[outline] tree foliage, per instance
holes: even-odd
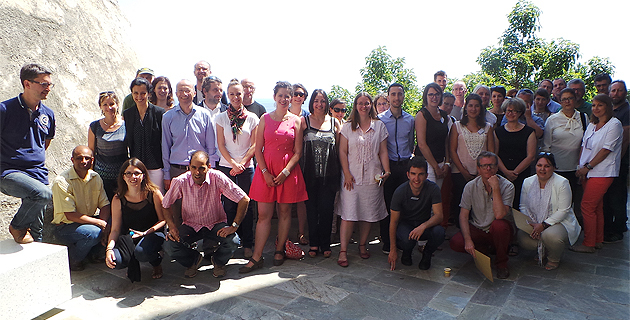
[[[614,67],[607,58],[593,57],[584,64],[578,63],[580,56],[578,44],[561,38],[552,40],[548,42],[540,38],[536,34],[542,27],[539,21],[541,10],[531,2],[527,0],[519,0],[507,17],[510,24],[499,39],[498,46],[484,48],[477,59],[482,71],[466,76],[468,86],[471,87],[479,83],[490,85],[495,84],[502,84],[510,88],[526,88],[535,89],[538,82],[544,79],[552,79],[560,77],[569,80],[573,78],[580,78],[584,80],[588,88],[592,88],[593,77],[600,72],[606,72],[612,75],[614,71]]]
[[[365,67],[359,70],[363,81],[356,85],[354,94],[351,94],[349,90],[336,85],[331,88],[330,93],[331,99],[338,98],[344,98],[349,103],[348,107],[351,108],[351,104],[354,96],[360,92],[367,92],[373,96],[386,91],[390,84],[396,82],[401,83],[405,89],[405,101],[403,105],[404,110],[414,115],[420,107],[421,95],[416,83],[416,77],[413,69],[405,68],[405,57],[394,58],[388,53],[385,46],[380,46],[372,51],[365,59],[366,63]]]

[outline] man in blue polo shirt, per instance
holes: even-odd
[[[54,85],[51,81],[51,72],[43,66],[36,64],[25,64],[20,71],[20,78],[24,91],[16,97],[0,103],[0,191],[6,195],[21,198],[22,202],[9,227],[9,231],[17,243],[23,244],[35,241],[42,241],[43,219],[46,206],[52,199],[52,191],[47,187],[48,181],[48,170],[45,166],[45,151],[48,147],[55,134],[55,119],[53,111],[40,102],[45,99]]]
[[[430,268],[432,255],[445,239],[445,230],[440,224],[443,218],[441,198],[441,191],[437,184],[427,179],[427,171],[428,165],[426,161],[420,157],[415,157],[410,160],[407,173],[409,181],[402,184],[395,190],[391,202],[391,219],[389,232],[390,246],[390,252],[388,258],[391,270],[395,269],[397,257],[397,247],[402,250],[401,264],[408,266],[412,264],[412,251],[418,240],[427,240],[419,266],[422,271]]]

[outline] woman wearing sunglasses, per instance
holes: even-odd
[[[329,113],[329,114],[336,119],[342,124],[346,122],[345,117],[347,112],[346,103],[343,99],[335,98],[335,100],[334,98],[330,104]]]
[[[299,117],[307,117],[310,113],[306,110],[302,109],[302,106],[306,100],[308,96],[308,92],[304,86],[299,83],[295,83],[297,84],[293,84],[293,95],[291,99],[291,104],[288,110]],[[308,240],[305,235],[305,232],[307,228],[307,219],[306,206],[304,202],[298,202],[297,205],[298,227],[298,233],[297,237],[300,244],[304,245],[308,244]]]

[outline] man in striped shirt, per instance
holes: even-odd
[[[235,233],[244,217],[249,201],[247,194],[236,184],[219,171],[210,168],[209,157],[205,151],[196,151],[191,157],[188,171],[172,179],[171,187],[166,194],[163,201],[163,206],[166,210],[165,219],[170,229],[164,247],[171,257],[187,268],[184,275],[189,278],[196,276],[199,267],[203,259],[202,255],[192,245],[199,240],[208,241],[215,241],[219,243],[218,247],[212,256],[213,270],[213,276],[218,278],[225,276],[225,266],[241,241]],[[221,202],[221,194],[233,201],[238,203],[237,214],[231,226],[227,225],[227,218]],[[182,199],[182,224],[178,226],[174,224],[171,207],[177,199]]]

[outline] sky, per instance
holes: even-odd
[[[392,57],[405,57],[406,67],[414,70],[419,88],[433,81],[433,74],[438,70],[445,70],[450,78],[461,78],[465,75],[480,70],[476,60],[483,48],[497,45],[499,37],[508,26],[507,16],[517,1],[464,0],[440,1],[328,1],[286,1],[128,0],[118,0],[121,9],[130,22],[130,37],[141,67],[150,67],[159,75],[169,76],[173,84],[182,79],[194,80],[193,67],[198,60],[207,60],[211,65],[212,74],[222,79],[225,88],[231,78],[248,78],[256,83],[255,99],[272,99],[275,82],[280,80],[303,83],[309,91],[319,88],[329,91],[332,85],[340,85],[352,91],[361,78],[360,70],[365,64],[365,57],[380,45],[385,46]],[[541,10],[539,37],[548,40],[563,38],[579,44],[582,63],[594,56],[607,57],[616,67],[613,79],[630,80],[630,60],[628,56],[627,23],[630,1],[549,1],[533,0]]]

